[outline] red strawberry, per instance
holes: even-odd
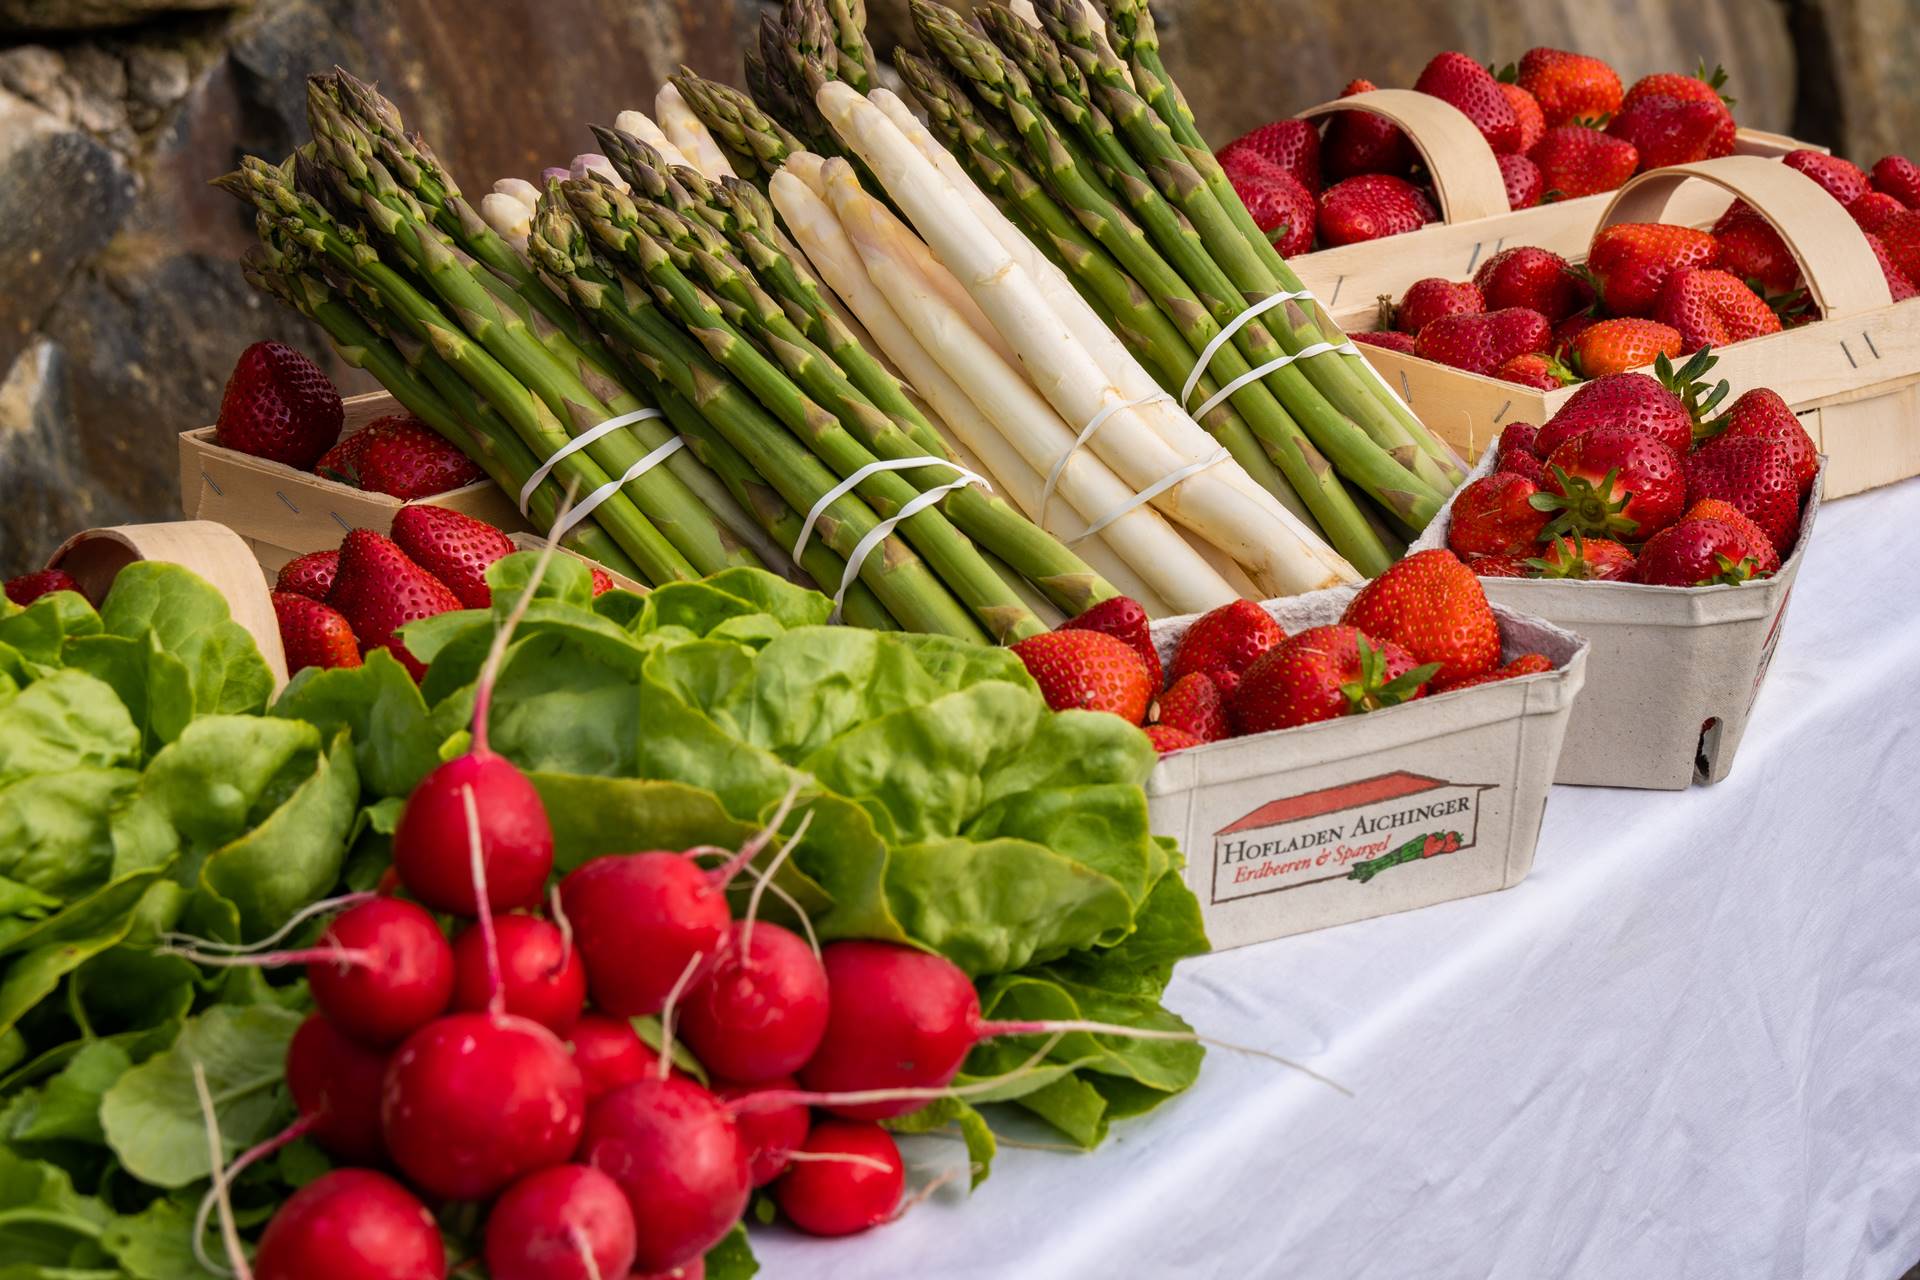
[[[1260,659],[1247,673],[1232,701],[1233,720],[1242,733],[1267,732],[1374,710],[1420,697],[1438,669],[1435,664],[1416,666],[1414,657],[1392,640],[1374,642],[1353,625],[1321,626],[1293,636]]]
[[[1889,289],[1891,301],[1900,302],[1913,297],[1919,292],[1910,278],[1895,261],[1883,237],[1868,232],[1865,237],[1883,272]]]
[[[1693,453],[1686,460],[1687,499],[1690,504],[1711,497],[1729,502],[1755,522],[1783,557],[1792,545],[1799,527],[1799,487],[1790,452],[1776,441],[1755,435],[1716,439]]]
[[[1800,268],[1783,238],[1761,215],[1743,202],[1735,201],[1717,221],[1712,230],[1720,246],[1719,266],[1763,293],[1785,294],[1800,286]]]
[[[1817,449],[1797,417],[1781,396],[1771,389],[1757,388],[1745,393],[1733,401],[1715,427],[1718,438],[1753,436],[1774,440],[1786,449],[1802,499],[1810,492],[1818,470]]]
[[[1487,376],[1515,356],[1545,351],[1550,339],[1551,327],[1542,315],[1526,308],[1515,307],[1481,314],[1447,316],[1428,323],[1417,337],[1416,354],[1422,358]]]
[[[327,668],[360,666],[362,661],[360,650],[346,617],[326,604],[303,594],[277,590],[271,593],[289,673],[311,666]]]
[[[1140,659],[1148,674],[1152,692],[1158,693],[1162,686],[1162,664],[1150,634],[1150,620],[1143,607],[1130,597],[1115,596],[1091,606],[1075,617],[1061,624],[1063,630],[1088,630],[1110,635],[1128,644]]]
[[[1642,168],[1650,169],[1695,162],[1731,153],[1735,130],[1731,114],[1717,98],[1712,100],[1684,99],[1658,94],[1646,94],[1626,104],[1607,126],[1607,132],[1632,144],[1639,153]]]
[[[1541,105],[1529,91],[1517,83],[1505,78],[1507,72],[1503,70],[1498,85],[1513,111],[1520,131],[1515,153],[1524,153],[1530,150],[1545,132],[1547,125]]]
[[[1738,529],[1714,519],[1685,518],[1654,536],[1643,549],[1635,567],[1635,580],[1647,585],[1686,587],[1741,583],[1759,576],[1757,562],[1747,553],[1745,536]]]
[[[1546,185],[1542,170],[1524,154],[1506,154],[1497,157],[1510,209],[1517,210],[1537,206],[1544,196]]]
[[[1159,724],[1188,732],[1203,743],[1220,740],[1231,735],[1225,703],[1218,688],[1207,674],[1194,672],[1180,678],[1160,697],[1156,719]]]
[[[1528,564],[1534,575],[1542,578],[1599,581],[1621,581],[1631,579],[1635,565],[1635,558],[1631,550],[1618,541],[1601,538],[1586,538],[1576,533],[1572,538],[1556,537],[1539,557],[1528,560]]]
[[[339,556],[338,549],[327,549],[298,556],[284,564],[276,577],[275,589],[324,601],[335,578]]]
[[[1657,359],[1653,375],[1638,372],[1607,374],[1580,387],[1536,435],[1535,451],[1548,456],[1560,445],[1594,427],[1611,424],[1635,427],[1650,433],[1681,455],[1692,447],[1695,429],[1727,395],[1728,385],[1725,381],[1711,387],[1701,379],[1716,361],[1710,353],[1699,353],[1677,369]]]
[[[1319,130],[1312,122],[1288,119],[1260,126],[1230,143],[1219,152],[1220,163],[1231,174],[1249,155],[1288,171],[1307,190],[1317,195],[1322,186]]]
[[[1185,731],[1158,724],[1144,726],[1144,732],[1154,747],[1158,755],[1163,756],[1182,750],[1201,745],[1201,741],[1193,735]]]
[[[1498,471],[1467,483],[1453,499],[1446,546],[1462,557],[1477,555],[1523,555],[1531,552],[1548,520],[1548,513],[1533,506],[1531,499],[1541,488],[1522,475]]]
[[[1891,194],[1876,190],[1868,192],[1846,206],[1848,213],[1862,230],[1871,233],[1877,233],[1894,217],[1908,207]]]
[[[1383,117],[1363,111],[1342,111],[1329,117],[1321,154],[1326,175],[1335,180],[1368,173],[1405,174],[1413,165],[1416,153],[1404,132]],[[1364,79],[1356,79],[1347,85],[1340,96],[1347,97],[1374,90],[1377,86]]]
[[[1442,316],[1480,314],[1488,309],[1480,289],[1472,283],[1451,281],[1438,277],[1428,277],[1417,281],[1408,287],[1397,306],[1391,309],[1393,327],[1405,333],[1417,335],[1426,324]]]
[[[1513,422],[1503,429],[1498,439],[1497,454],[1502,460],[1516,453],[1537,456],[1536,446],[1539,430],[1533,423]]]
[[[1808,149],[1798,149],[1787,153],[1782,159],[1782,163],[1806,175],[1817,183],[1844,206],[1851,203],[1873,188],[1866,172],[1844,158]]]
[[[1573,342],[1572,365],[1581,376],[1591,378],[1638,368],[1654,363],[1657,358],[1678,356],[1682,351],[1681,335],[1673,327],[1648,319],[1613,319],[1600,321],[1582,330]]]
[[[1870,182],[1875,191],[1891,195],[1907,208],[1920,208],[1920,167],[1902,155],[1888,155],[1877,161],[1871,169]]]
[[[1525,558],[1513,555],[1490,555],[1472,557],[1466,562],[1476,577],[1526,578],[1534,576],[1534,571]]]
[[[1412,355],[1416,346],[1415,335],[1396,331],[1357,331],[1349,331],[1348,336],[1354,341]]]
[[[372,429],[379,424],[396,420],[392,418],[384,418],[343,436],[317,460],[313,467],[314,472],[321,477],[357,487],[359,465],[367,447],[380,434]]]
[[[460,609],[462,603],[446,585],[412,560],[391,539],[363,528],[349,532],[341,544],[337,572],[326,602],[346,618],[364,653],[380,648],[388,648],[418,681],[426,667],[410,654],[396,632],[408,622]]]
[[[29,573],[7,580],[4,585],[4,594],[14,605],[25,606],[45,595],[58,591],[69,591],[80,593],[81,589],[76,579],[64,569],[54,568]]]
[[[1902,276],[1911,284],[1920,284],[1920,210],[1908,210],[1887,221],[1876,235],[1883,245],[1887,257]]]
[[[1706,346],[1721,346],[1781,331],[1780,317],[1761,297],[1730,272],[1717,269],[1684,268],[1673,273],[1664,286],[1655,318],[1679,332],[1681,352],[1692,352]]]
[[[1527,155],[1542,172],[1545,189],[1543,199],[1548,201],[1583,197],[1616,189],[1636,172],[1640,164],[1638,152],[1629,142],[1584,125],[1565,124],[1550,127]]]
[[[597,566],[591,566],[592,596],[597,597],[615,589],[615,585],[612,578],[604,570]]]
[[[1486,68],[1464,53],[1448,51],[1438,54],[1428,63],[1415,83],[1414,90],[1445,100],[1466,115],[1478,129],[1496,154],[1512,153],[1520,148],[1521,126],[1501,86]]]
[[[1756,576],[1763,576],[1778,571],[1781,563],[1780,556],[1765,531],[1741,510],[1730,503],[1717,499],[1702,499],[1690,504],[1683,516],[1683,520],[1706,519],[1716,520],[1733,528],[1744,536],[1743,553],[1753,559],[1757,567]]]
[[[1441,686],[1437,684],[1432,689],[1433,693],[1451,692],[1457,690],[1552,671],[1552,661],[1545,656],[1537,653],[1522,655],[1494,671]]]
[[[1277,170],[1263,175],[1239,174],[1232,176],[1231,183],[1257,226],[1273,243],[1282,256],[1292,256],[1310,251],[1314,240],[1317,214],[1313,194],[1288,173]]]
[[[1620,317],[1650,317],[1668,276],[1683,267],[1711,267],[1717,265],[1718,242],[1711,234],[1692,228],[1656,223],[1623,223],[1600,228],[1591,241],[1587,265],[1606,307]]]
[[[463,513],[435,506],[408,505],[394,515],[391,538],[415,562],[446,584],[467,608],[491,608],[492,596],[485,578],[487,567],[516,550],[511,540],[500,529]]]
[[[1499,379],[1542,390],[1557,390],[1575,380],[1569,370],[1551,355],[1543,353],[1530,353],[1513,357],[1502,363],[1491,375]]]
[[[1546,480],[1545,463],[1534,454],[1516,451],[1501,457],[1496,468],[1496,472],[1519,475],[1531,481],[1537,486],[1544,488]]]
[[[1529,49],[1519,62],[1517,82],[1537,100],[1549,129],[1576,119],[1605,119],[1620,109],[1623,90],[1618,76],[1607,63],[1589,56],[1543,47]]]
[[[341,396],[317,366],[302,353],[277,342],[260,342],[247,347],[238,359],[225,388],[213,438],[221,446],[306,470],[338,440],[344,413]]]
[[[478,481],[485,474],[455,446],[412,417],[381,419],[367,428],[368,432],[380,427],[380,433],[369,440],[360,457],[356,475],[360,488],[409,501],[438,494]]]
[[[1285,638],[1285,632],[1263,609],[1248,600],[1235,600],[1200,616],[1184,633],[1175,648],[1167,679],[1174,681],[1194,672],[1209,674],[1229,692],[1218,676],[1223,672],[1239,677],[1259,656]]]
[[[1328,188],[1321,194],[1318,224],[1322,240],[1330,246],[1369,241],[1416,230],[1439,217],[1428,198],[1404,179],[1387,174],[1364,174],[1345,179]]]
[[[1483,262],[1475,273],[1474,282],[1485,297],[1487,309],[1526,307],[1543,314],[1552,323],[1560,320],[1591,301],[1591,293],[1562,256],[1542,248],[1527,246],[1500,250]]]
[[[1556,513],[1543,532],[1549,537],[1571,532],[1590,537],[1612,537],[1642,541],[1679,518],[1688,498],[1682,457],[1649,432],[1616,424],[1596,427],[1558,447],[1547,460],[1547,491],[1535,503],[1541,510]]]
[[[1599,322],[1599,317],[1584,309],[1567,317],[1554,326],[1549,352],[1563,362],[1571,358],[1573,344],[1584,330]]]
[[[1720,93],[1727,80],[1726,70],[1716,65],[1710,73],[1701,59],[1693,74],[1659,73],[1642,77],[1629,88],[1621,103],[1622,109],[1647,96],[1664,96],[1686,100],[1719,103],[1730,107],[1734,100]]]
[[[1380,640],[1391,640],[1407,649],[1417,661],[1441,663],[1440,676],[1460,679],[1492,669],[1498,662],[1500,647],[1498,624],[1475,575],[1450,550],[1433,549],[1412,553],[1359,590],[1341,620]]]
[[[1112,636],[1088,630],[1061,630],[1032,636],[1011,647],[1037,684],[1047,704],[1056,711],[1079,710],[1110,712],[1137,726],[1144,718],[1152,694],[1147,671],[1129,644]]]

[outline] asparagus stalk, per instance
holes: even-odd
[[[662,128],[678,150],[686,157],[692,167],[713,177],[736,176],[725,153],[701,120],[692,110],[675,84],[670,79],[657,91],[655,109]]]
[[[684,67],[671,80],[689,108],[711,132],[741,176],[764,181],[793,152],[804,148],[801,140],[765,111],[751,98],[729,87],[703,78]]]
[[[833,23],[837,50],[838,78],[864,93],[872,86],[873,50],[866,36],[866,15],[865,0],[826,0],[826,10]]]

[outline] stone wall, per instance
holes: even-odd
[[[563,161],[591,143],[583,125],[649,102],[662,76],[684,62],[709,75],[737,80],[739,42],[762,0],[260,0],[244,9],[220,0],[0,0],[0,575],[34,566],[67,533],[84,525],[169,517],[177,512],[176,432],[211,420],[231,361],[248,342],[273,336],[321,356],[328,348],[305,324],[248,289],[234,264],[253,239],[245,211],[205,182],[248,152],[280,158],[303,136],[302,75],[337,62],[380,84],[469,186]],[[1159,0],[1156,4],[1169,60],[1215,141],[1333,95],[1353,75],[1402,86],[1442,47],[1505,62],[1537,42],[1577,47],[1608,57],[1627,75],[1720,60],[1731,69],[1742,122],[1835,144],[1861,158],[1920,142],[1920,41],[1902,0],[1543,0],[1528,4],[1395,0]],[[884,51],[907,30],[905,0],[870,0],[876,42]],[[363,380],[327,361],[346,389],[366,389]]]

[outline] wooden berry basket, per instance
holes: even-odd
[[[297,555],[336,546],[349,529],[364,528],[386,533],[404,500],[362,490],[278,463],[215,445],[213,425],[182,432],[179,438],[182,510],[190,519],[211,520],[230,527],[244,539],[262,566],[271,573]],[[529,528],[510,498],[489,480],[484,480],[418,501],[463,512],[509,531]],[[377,418],[405,411],[390,394],[377,392],[346,399],[343,436],[362,429]]]
[[[1614,194],[1568,258],[1582,261],[1594,230],[1615,223],[1674,221],[1705,228],[1736,198],[1743,199],[1778,230],[1796,258],[1822,320],[1722,348],[1710,377],[1728,379],[1734,394],[1769,386],[1787,400],[1828,462],[1825,495],[1830,500],[1920,474],[1920,306],[1894,303],[1871,247],[1848,213],[1812,180],[1786,166],[1749,156],[1733,156],[1641,174]],[[1572,396],[1574,387],[1543,391],[1467,372],[1362,343],[1365,354],[1430,428],[1472,459],[1510,422],[1544,423]],[[1433,270],[1410,263],[1385,290],[1396,293]]]
[[[1371,329],[1381,294],[1397,297],[1409,282],[1426,276],[1467,279],[1483,259],[1508,246],[1534,245],[1567,255],[1582,254],[1613,192],[1572,199],[1516,211],[1510,210],[1497,160],[1481,133],[1464,114],[1444,100],[1411,90],[1381,89],[1320,104],[1299,113],[1299,118],[1312,119],[1347,110],[1363,110],[1399,124],[1421,156],[1433,180],[1441,222],[1401,235],[1294,256],[1288,263],[1341,329]],[[1740,128],[1736,135],[1735,154],[1776,159],[1795,149],[1827,150],[1781,135]]]

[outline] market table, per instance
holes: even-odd
[[[1181,967],[1167,1001],[1205,1033],[1299,1057],[1354,1090],[1351,1099],[1263,1059],[1215,1051],[1195,1089],[1082,1157],[1009,1149],[970,1199],[949,1187],[887,1229],[832,1243],[762,1229],[754,1243],[770,1280],[798,1277],[1269,1277],[1303,1280],[1896,1278],[1920,1255],[1920,730],[1920,480],[1826,507],[1735,772],[1719,786],[1672,793],[1555,788],[1532,877],[1510,891],[1201,958]],[[921,1138],[906,1151],[919,1182],[963,1160],[959,1144]]]

